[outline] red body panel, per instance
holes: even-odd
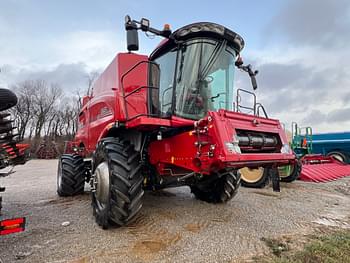
[[[150,162],[157,167],[160,174],[163,174],[173,166],[181,167],[181,168],[194,171],[199,173],[208,174],[216,170],[226,167],[233,167],[238,168],[247,166],[252,167],[270,165],[273,163],[279,165],[287,164],[295,161],[295,157],[293,153],[283,154],[279,152],[273,153],[239,153],[230,151],[225,144],[227,142],[232,142],[237,129],[258,132],[265,132],[272,134],[281,139],[281,144],[287,144],[287,138],[278,120],[260,118],[240,113],[221,110],[218,112],[209,112],[208,115],[211,119],[206,126],[202,128],[203,132],[193,131],[185,132],[175,136],[158,141],[152,142],[149,149],[150,157]],[[207,143],[198,148],[198,141]],[[197,166],[199,159],[201,166]]]
[[[133,66],[142,61],[148,61],[148,56],[140,55],[129,53],[119,53],[94,84],[91,96],[84,100],[84,105],[79,116],[79,127],[74,141],[74,145],[85,145],[88,154],[94,151],[97,142],[108,130],[108,125],[117,121],[122,122],[127,120],[126,110],[130,118],[138,114],[147,114],[146,99],[146,89],[141,90],[128,97],[127,103],[124,103],[123,95],[125,95],[140,87],[147,85],[147,75],[148,69],[147,64],[141,64],[128,74],[124,76]]]

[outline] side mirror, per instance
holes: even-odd
[[[240,69],[248,73],[251,79],[251,83],[254,91],[255,90],[256,90],[258,86],[257,84],[256,77],[256,76],[259,72],[258,70],[254,70],[253,72],[252,66],[250,64],[246,65],[243,65],[243,61],[241,57],[238,57],[238,58],[235,63],[235,66]]]
[[[127,47],[128,51],[135,51],[139,50],[139,44],[137,27],[136,23],[131,20],[129,16],[126,16],[125,19],[125,27],[127,34]]]
[[[256,77],[255,77],[258,71],[255,71],[254,74],[251,74],[249,75],[251,79],[251,83],[254,91],[255,90],[256,90],[258,86],[257,85]]]

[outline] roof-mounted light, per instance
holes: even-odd
[[[168,24],[164,24],[163,31],[167,31],[171,30],[170,25]]]
[[[148,19],[144,18],[142,18],[140,22],[141,26],[141,30],[144,31],[148,31],[150,26],[150,21]]]

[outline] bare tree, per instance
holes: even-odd
[[[85,96],[91,96],[93,90],[93,86],[95,82],[98,78],[100,74],[98,71],[91,71],[90,73],[86,75],[87,81],[87,89],[82,91],[81,89],[77,89],[76,91],[77,101],[76,99],[78,109],[80,109],[82,106],[82,98]]]
[[[82,97],[79,92],[75,95],[71,94],[67,96],[57,84],[48,83],[43,80],[29,80],[16,84],[13,88],[18,97],[18,104],[11,110],[21,139],[27,137],[30,141],[34,138],[34,148],[38,145],[42,136],[49,137],[54,140],[71,140],[74,136],[77,130],[77,121],[81,104],[79,104],[79,98],[81,102]],[[97,72],[89,74],[87,91],[91,93],[92,83],[97,77]]]
[[[13,89],[17,95],[18,99],[17,105],[11,109],[11,112],[15,118],[15,124],[18,130],[20,140],[24,138],[26,130],[30,124],[30,123],[33,118],[32,109],[33,111],[33,103],[35,91],[35,84],[31,81],[24,81],[13,87]]]
[[[33,83],[35,83],[35,90],[33,104],[33,113],[35,121],[35,137],[38,138],[42,135],[42,132],[45,124],[48,120],[50,115],[54,114],[55,107],[58,101],[62,95],[62,91],[60,87],[56,84],[52,84],[49,86],[44,80],[38,80]]]
[[[88,84],[88,88],[86,94],[86,95],[90,96],[92,91],[93,86],[99,75],[100,75],[98,71],[91,71],[87,76]]]

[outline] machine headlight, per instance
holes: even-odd
[[[290,144],[283,144],[283,146],[281,148],[281,153],[286,154],[287,154],[291,153],[291,149],[289,145]]]
[[[225,145],[227,149],[229,152],[234,154],[235,153],[239,153],[239,154],[241,153],[241,149],[240,148],[237,144],[229,142],[226,142]]]

